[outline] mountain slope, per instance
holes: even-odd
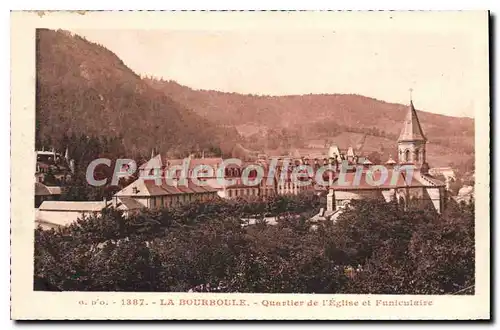
[[[383,101],[355,94],[317,94],[274,96],[249,95],[205,90],[195,90],[181,85],[174,81],[168,81],[153,79],[146,79],[149,84],[202,115],[223,123],[236,125],[251,122],[272,127],[277,124],[283,127],[290,126],[327,119],[336,119],[338,123],[349,126],[358,125],[365,127],[376,127],[390,133],[399,133],[400,125],[394,127],[394,122],[399,124],[405,119],[407,106]],[[418,111],[419,119],[431,134],[444,128],[448,134],[454,134],[458,131],[471,129],[473,134],[474,124],[473,119],[447,116],[422,111]],[[453,124],[457,129],[448,129],[449,124]],[[413,102],[418,105],[418,101]]]
[[[346,94],[318,94],[279,96],[261,96],[192,89],[174,82],[147,78],[148,83],[168,96],[192,109],[202,116],[212,121],[236,127],[242,135],[255,137],[264,129],[291,129],[299,133],[304,142],[316,139],[324,139],[335,142],[335,136],[343,132],[363,133],[368,134],[368,139],[383,137],[395,144],[407,111],[407,105],[389,103],[360,95]],[[470,118],[460,118],[419,111],[418,115],[424,131],[429,141],[429,148],[437,153],[428,155],[439,157],[439,165],[444,165],[447,154],[451,161],[457,163],[468,160],[474,154],[474,120]]]
[[[37,141],[60,141],[64,134],[84,134],[90,136],[120,136],[130,156],[138,153],[149,154],[152,148],[162,152],[173,151],[185,152],[197,147],[204,148],[217,147],[227,134],[234,137],[236,133],[227,131],[204,119],[164,94],[154,89],[128,68],[117,56],[107,49],[68,32],[39,29],[36,36],[37,55],[36,103]]]

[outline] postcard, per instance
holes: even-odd
[[[171,11],[93,11],[67,12],[11,12],[11,319],[21,320],[490,320],[489,12],[483,11],[280,11]]]

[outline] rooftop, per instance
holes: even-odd
[[[156,184],[155,180],[147,180],[140,178],[135,181],[114,195],[117,197],[140,197],[159,196],[183,194],[202,193],[213,193],[218,190],[207,185],[201,186],[196,184],[190,180],[186,180],[188,181],[187,185],[183,185],[179,184],[177,185],[167,184],[163,179],[161,185]]]
[[[62,188],[57,186],[47,186],[41,183],[37,182],[35,182],[35,196],[43,196],[56,195],[60,195],[62,190]]]
[[[355,190],[365,190],[390,189],[410,187],[440,187],[445,186],[445,184],[431,176],[423,173],[416,169],[411,172],[407,172],[403,170],[388,169],[387,173],[387,177],[383,180],[381,171],[371,171],[371,169],[365,169],[358,177],[357,172],[346,172],[342,180],[337,176],[330,189],[342,191]]]
[[[101,201],[44,201],[39,208],[40,211],[55,211],[78,212],[99,212],[108,206],[108,203]]]

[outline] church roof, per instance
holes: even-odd
[[[446,185],[442,182],[415,169],[407,173],[406,170],[388,169],[385,178],[380,171],[370,169],[366,169],[358,175],[357,171],[344,173],[341,181],[340,175],[335,178],[330,188],[334,190],[341,191],[370,190],[383,190],[399,188],[434,187],[442,187]]]
[[[408,112],[405,119],[400,135],[397,142],[408,141],[427,141],[423,133],[417,114],[412,101],[410,101],[410,105],[408,107]]]

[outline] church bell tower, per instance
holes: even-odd
[[[410,103],[408,107],[408,111],[398,140],[398,163],[402,165],[405,164],[412,164],[418,169],[424,169],[428,166],[426,162],[426,144],[427,140],[423,132],[415,109],[411,97],[410,99]]]

